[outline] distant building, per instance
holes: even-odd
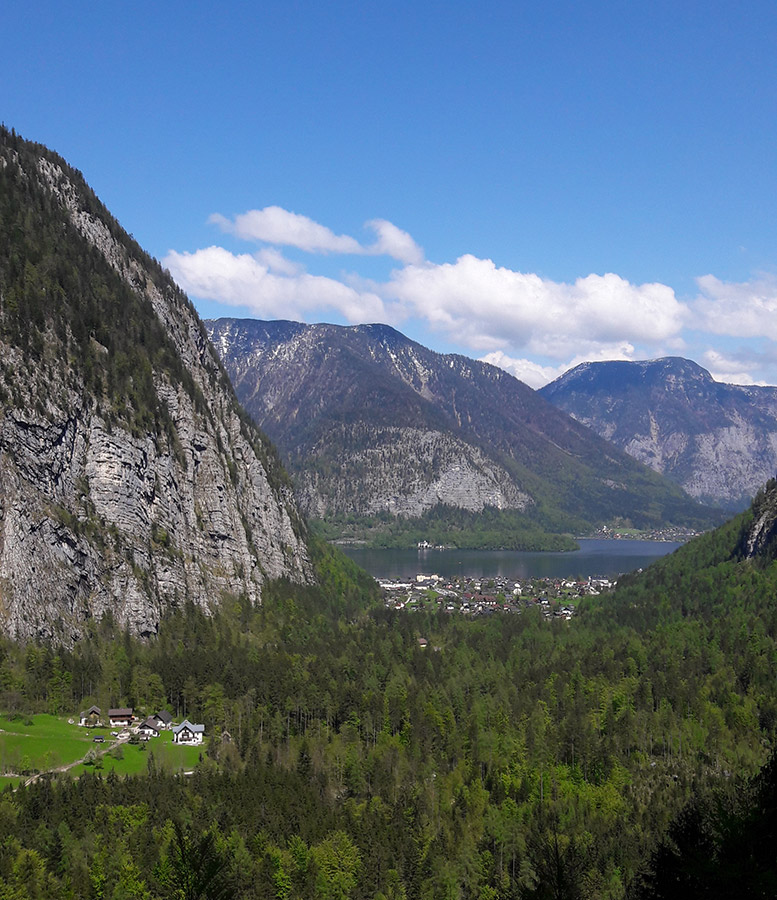
[[[82,711],[79,715],[79,726],[86,727],[90,727],[99,726],[101,723],[101,708],[93,705],[88,710]]]
[[[198,745],[203,743],[205,726],[202,724],[193,724],[186,719],[179,725],[172,727],[173,739],[174,743],[186,745]]]
[[[132,724],[133,718],[133,708],[114,708],[108,710],[109,723],[111,727],[128,727]]]

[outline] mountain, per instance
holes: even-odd
[[[72,639],[83,633],[89,620],[108,613],[140,635],[154,633],[165,610],[188,601],[205,607],[228,596],[258,602],[266,580],[281,577],[308,583],[312,572],[305,525],[295,505],[289,481],[271,445],[244,414],[193,307],[171,278],[124,232],[86,184],[81,174],[52,152],[2,128],[0,144],[0,627],[14,636]]]
[[[350,517],[379,519],[428,517],[441,507],[475,513],[495,509],[546,531],[573,531],[604,522],[629,520],[639,528],[671,523],[709,524],[709,515],[677,488],[573,420],[502,369],[456,355],[434,353],[383,324],[348,327],[276,321],[221,319],[204,323],[245,408],[280,449],[295,477],[301,506],[313,517],[344,522]]]
[[[666,475],[702,502],[719,504],[732,510],[744,507],[763,483],[777,472],[777,388],[716,383],[707,371],[690,360],[672,357],[642,362],[613,361],[581,364],[539,391],[548,400],[647,465]]]

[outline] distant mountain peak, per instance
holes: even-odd
[[[576,367],[540,390],[544,397],[641,461],[672,478],[693,496],[733,508],[742,508],[765,481],[777,471],[777,388],[748,388],[716,382],[708,371],[693,361],[679,357],[666,357],[653,360],[592,362]]]

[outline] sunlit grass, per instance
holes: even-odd
[[[156,767],[169,772],[190,771],[196,766],[204,752],[204,746],[193,747],[173,745],[171,732],[163,732],[160,736],[139,744],[122,743],[116,746],[108,728],[84,728],[68,722],[66,718],[43,714],[27,717],[0,715],[0,791],[7,782],[15,785],[19,782],[21,773],[45,772],[75,763],[68,771],[76,776],[86,771],[98,771],[106,774],[113,771],[120,775],[141,774],[147,772],[149,759],[152,755]],[[86,756],[93,749],[96,755],[95,764],[88,765],[76,762]],[[105,736],[105,743],[94,743],[95,736]]]

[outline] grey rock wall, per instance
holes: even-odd
[[[298,476],[300,504],[309,515],[321,518],[340,514],[373,515],[381,511],[407,518],[420,516],[440,503],[479,513],[487,506],[502,509],[525,510],[533,501],[528,495],[520,491],[506,471],[484,455],[478,448],[444,433],[414,428],[367,428],[363,425],[357,428],[358,438],[350,442],[344,433],[330,433],[313,448],[310,455],[313,460],[326,456],[329,462],[325,475],[318,469],[302,468]],[[351,443],[358,448],[332,458],[330,447],[344,447]]]
[[[64,205],[86,243],[97,249],[126,283],[147,297],[174,344],[199,393],[199,404],[185,387],[156,370],[153,382],[173,421],[175,440],[158,433],[137,434],[108,421],[97,397],[90,396],[74,374],[34,365],[12,347],[0,343],[0,357],[10,400],[0,412],[0,627],[15,637],[55,637],[74,641],[90,621],[110,611],[116,620],[142,635],[154,633],[165,610],[189,600],[208,609],[228,595],[243,595],[258,604],[265,580],[285,576],[302,583],[313,578],[305,530],[289,485],[260,434],[241,418],[236,402],[195,312],[177,291],[160,289],[144,272],[144,265],[101,219],[83,208],[79,193],[62,168],[42,157],[37,172],[25,172]]]

